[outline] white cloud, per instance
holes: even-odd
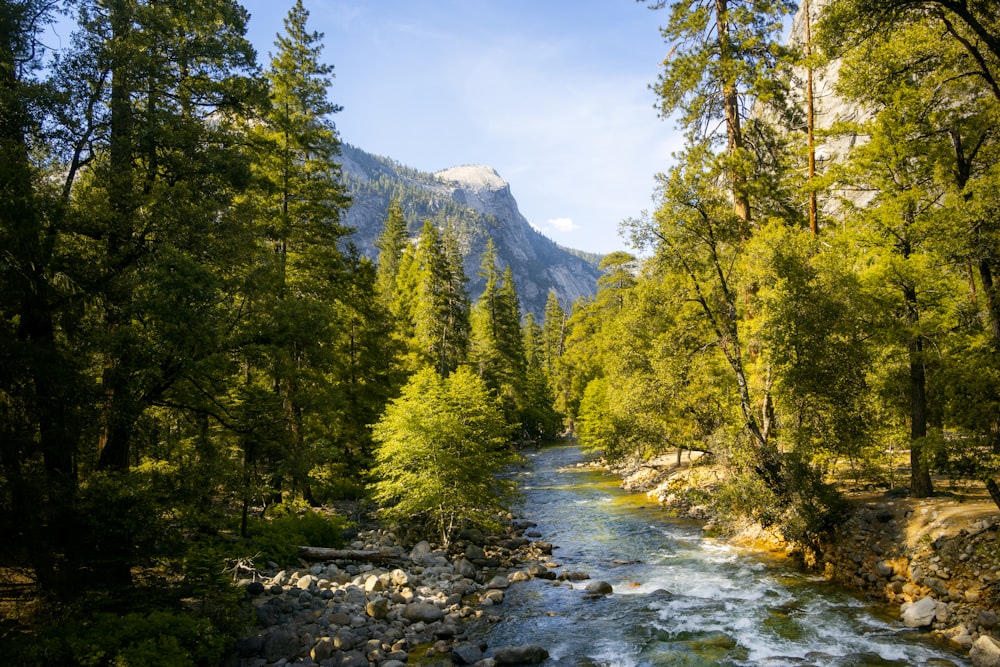
[[[544,224],[538,224],[529,221],[533,228],[544,234],[559,233],[568,233],[577,231],[581,229],[579,225],[575,223],[573,219],[568,217],[548,218]]]
[[[571,218],[565,217],[558,218],[550,219],[546,222],[547,226],[559,232],[571,232],[580,228],[578,227]]]

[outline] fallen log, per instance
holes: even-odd
[[[346,560],[372,562],[389,562],[406,561],[408,558],[388,549],[372,550],[340,549],[306,546],[298,546],[298,556],[306,560],[316,561],[337,560]]]

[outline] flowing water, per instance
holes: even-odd
[[[643,495],[621,491],[617,477],[577,465],[583,457],[574,445],[553,445],[528,454],[530,465],[518,475],[525,495],[522,516],[537,523],[544,540],[557,545],[552,558],[562,569],[582,571],[614,585],[614,595],[587,600],[582,589],[587,582],[571,584],[537,580],[516,584],[508,590],[500,622],[480,626],[475,633],[492,647],[537,644],[549,650],[551,662],[582,667],[590,665],[622,667],[692,665],[814,665],[824,667],[904,665],[969,665],[965,659],[919,631],[905,629],[889,611],[872,606],[819,578],[799,572],[793,567],[703,536],[697,525],[672,519]]]

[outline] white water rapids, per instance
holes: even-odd
[[[665,512],[643,496],[621,491],[614,476],[576,465],[583,457],[572,445],[553,445],[528,454],[529,466],[518,474],[524,494],[521,516],[538,524],[542,539],[558,546],[551,558],[564,569],[582,571],[613,584],[614,594],[600,599],[585,599],[582,581],[573,585],[537,579],[512,585],[498,614],[502,621],[477,627],[474,633],[491,647],[537,644],[549,650],[549,664],[613,667],[744,665],[812,665],[817,667],[918,666],[969,665],[964,657],[919,631],[907,630],[895,619],[895,610],[875,607],[819,578],[704,536],[698,526],[668,518]]]

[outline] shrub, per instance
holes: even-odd
[[[5,646],[5,664],[62,664],[86,667],[187,667],[222,664],[231,639],[217,629],[209,619],[188,612],[159,610],[147,613],[116,614],[103,612],[89,614],[85,612],[72,614],[66,622],[54,624],[36,636],[26,636]]]
[[[445,545],[462,525],[490,528],[496,525],[497,513],[504,511],[516,487],[511,480],[498,479],[497,474],[518,458],[510,443],[512,431],[497,400],[493,397],[482,379],[465,366],[442,379],[432,368],[425,368],[414,375],[398,397],[390,404],[372,431],[376,443],[373,494],[376,501],[385,504],[384,515],[390,520],[426,520],[438,533]]]
[[[248,535],[251,539],[255,553],[250,555],[282,564],[293,563],[297,558],[297,547],[303,545],[336,548],[344,545],[344,531],[350,524],[342,517],[335,515],[327,515],[309,508],[303,501],[285,501],[271,509],[271,516],[254,520],[248,524]]]

